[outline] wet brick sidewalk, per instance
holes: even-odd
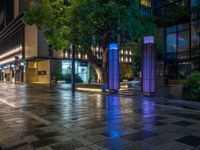
[[[121,95],[106,95],[90,93],[84,93],[78,92],[74,95],[69,91],[55,89],[51,89],[46,85],[40,85],[6,84],[0,83],[0,89],[0,149],[17,150],[75,150],[103,150],[107,149],[120,150],[200,150],[200,109],[189,109],[180,106],[162,102],[160,104],[158,99],[141,98],[133,97],[129,97]]]

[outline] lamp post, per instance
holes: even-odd
[[[72,93],[75,93],[75,46],[73,43],[71,46],[72,60],[72,69],[71,80],[72,84],[71,89]]]
[[[51,71],[52,73],[51,62],[53,55],[52,44],[50,44],[48,48],[49,56],[50,63],[49,61],[50,67],[50,72],[49,70],[50,77],[49,84],[51,88],[52,86],[51,80],[52,78],[51,79],[52,74]]]
[[[16,85],[16,76],[19,65],[19,56],[15,56],[15,60],[14,73],[14,82]]]

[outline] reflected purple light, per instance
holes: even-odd
[[[107,122],[108,130],[107,128],[108,137],[111,138],[117,138],[123,135],[123,130],[119,130],[118,128],[122,129],[121,128],[121,120],[119,120],[119,117],[121,113],[120,110],[120,100],[118,96],[114,95],[110,96],[107,96],[107,112],[108,110],[107,117]]]
[[[148,36],[144,37],[144,44],[152,43],[153,45],[154,41],[154,37],[152,36]]]

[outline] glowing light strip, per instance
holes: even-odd
[[[152,43],[153,45],[154,41],[154,37],[152,36],[147,36],[145,37],[144,38],[144,44],[148,44]]]
[[[15,60],[14,56],[13,58],[10,58],[0,61],[0,65],[12,62],[16,61]],[[19,59],[22,59],[22,55],[19,55]]]
[[[77,90],[84,91],[88,91],[97,92],[101,92],[102,90],[101,89],[97,89],[87,88],[76,88]]]
[[[1,55],[0,54],[0,59],[2,59],[8,56],[16,53],[22,51],[22,46],[18,46],[20,47],[15,48],[12,50]]]

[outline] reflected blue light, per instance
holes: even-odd
[[[155,127],[156,119],[155,113],[156,111],[156,107],[155,102],[152,101],[148,99],[144,98],[141,99],[141,100],[142,118],[142,123],[143,121],[142,125],[143,129],[149,129]]]
[[[142,100],[142,112],[143,114],[147,114],[147,115],[155,112],[155,103],[149,100]]]
[[[108,135],[110,138],[114,138],[119,137],[122,135],[122,131],[120,129],[120,121],[117,119],[120,115],[120,110],[119,97],[117,96],[111,95],[113,96],[108,96],[107,99],[107,105],[108,113],[107,117],[108,125]]]
[[[116,137],[120,137],[120,131],[115,130],[111,130],[109,134],[109,137],[112,138]]]

